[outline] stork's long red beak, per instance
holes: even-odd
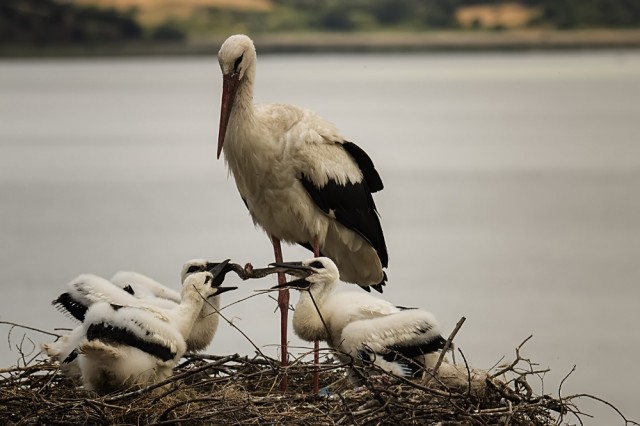
[[[223,75],[223,87],[220,118],[217,157],[219,159],[224,143],[227,127],[232,110],[236,94],[239,84],[239,74],[237,73]]]

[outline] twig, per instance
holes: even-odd
[[[204,303],[206,303],[217,312],[220,317],[232,327],[238,331],[254,348],[262,357],[267,358],[262,352],[260,348],[251,340],[251,338],[238,327],[224,315],[214,306],[205,298],[201,294],[200,296],[204,298]]]
[[[458,351],[462,357],[465,364],[466,369],[467,373],[467,378],[468,384],[467,395],[468,399],[471,395],[472,383],[470,367],[464,354],[460,348],[458,348]]]
[[[10,330],[14,328],[14,327],[18,327],[38,332],[59,338],[61,335],[42,330],[37,328],[23,325],[16,323],[5,321],[0,321],[0,324],[3,324],[12,326]]]
[[[516,353],[516,357],[514,361],[512,363],[495,373],[490,376],[492,379],[501,375],[509,371],[512,371],[515,366],[523,359],[520,355],[520,350],[523,346],[527,342],[534,336],[530,335],[515,349]]]
[[[204,365],[172,376],[166,379],[143,388],[103,399],[106,402],[114,402],[131,397],[138,396],[148,393],[155,389],[193,375],[202,371],[213,368],[239,356],[235,354],[226,357],[214,363],[208,363]]]
[[[563,399],[570,400],[578,398],[589,398],[604,404],[611,408],[622,418],[626,425],[630,424],[640,426],[640,423],[632,420],[627,419],[619,409],[611,403],[598,397],[588,394],[576,394]]]
[[[444,356],[451,346],[453,340],[456,335],[467,318],[463,316],[458,322],[450,335],[446,341],[441,351],[437,361],[433,369],[432,374],[426,377],[423,384],[427,386],[432,379],[436,376],[441,365],[444,359]]]

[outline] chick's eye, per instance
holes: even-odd
[[[324,267],[324,265],[319,261],[315,261],[311,263],[310,266],[317,269],[323,269]]]
[[[201,267],[197,265],[192,265],[187,269],[187,273],[189,273],[190,274],[201,270]]]
[[[243,53],[240,57],[238,57],[234,63],[234,72],[236,72],[237,74],[241,62],[242,62],[243,57]]]
[[[211,275],[207,275],[205,279],[205,284],[209,284],[212,280],[212,276]]]

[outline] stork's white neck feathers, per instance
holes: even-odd
[[[188,351],[197,351],[205,349],[212,340],[217,330],[219,319],[218,310],[220,307],[220,296],[213,296],[204,301],[204,305],[201,310],[189,335],[187,341]]]
[[[192,282],[191,276],[185,280],[181,295],[181,303],[172,310],[178,328],[183,336],[188,337],[193,329],[196,321],[200,315],[205,301],[205,296]]]
[[[243,35],[237,35],[231,37],[222,45],[218,55],[221,68],[224,75],[228,75],[235,72],[239,73],[239,81],[231,109],[224,146],[225,160],[229,164],[228,151],[242,150],[246,143],[254,140],[255,136],[250,132],[256,126],[247,126],[246,123],[256,123],[253,101],[253,96],[257,57],[253,42],[247,37]],[[237,152],[243,157],[245,152]],[[236,63],[238,67],[234,70]]]
[[[300,292],[300,297],[295,309],[293,321],[294,330],[298,336],[305,340],[311,341],[318,340],[331,340],[336,336],[332,336],[330,320],[331,316],[324,307],[326,301],[331,295],[337,286],[339,273],[335,264],[328,259],[324,258],[319,258],[326,265],[318,270],[305,279],[310,283],[308,289]]]
[[[310,341],[331,339],[330,332],[326,327],[330,327],[329,317],[323,308],[326,298],[332,293],[336,286],[337,280],[329,283],[313,283],[308,290],[300,292],[300,298],[294,312],[293,323],[294,330],[297,335],[304,340]]]

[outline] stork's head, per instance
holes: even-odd
[[[181,275],[183,284],[183,288],[189,282],[188,278],[194,275],[206,272],[211,275],[210,285],[213,289],[212,291],[202,294],[208,297],[218,295],[224,292],[237,289],[237,287],[221,287],[227,273],[232,270],[228,259],[220,263],[211,262],[201,259],[194,259],[186,262],[183,266]]]
[[[218,53],[218,59],[223,75],[223,88],[218,143],[217,156],[219,159],[224,142],[227,127],[238,88],[243,80],[246,76],[249,69],[255,67],[256,57],[255,47],[251,39],[247,35],[239,34],[230,37],[223,43]]]
[[[316,286],[323,287],[335,284],[338,280],[339,276],[339,271],[335,264],[331,259],[324,257],[318,257],[299,262],[272,263],[271,265],[275,272],[283,272],[300,278],[291,281],[283,285],[274,287],[275,288],[284,288],[309,289]]]
[[[181,293],[182,300],[198,300],[198,298],[205,298],[205,299],[216,296],[227,291],[236,289],[238,287],[222,287],[213,285],[215,273],[206,271],[202,272],[195,272],[188,275],[183,282],[182,295]]]
[[[183,282],[182,298],[183,300],[191,295],[191,297],[195,297],[199,294],[205,297],[212,296],[215,291],[211,285],[213,278],[212,273],[204,271],[206,272],[195,272],[187,276]]]

